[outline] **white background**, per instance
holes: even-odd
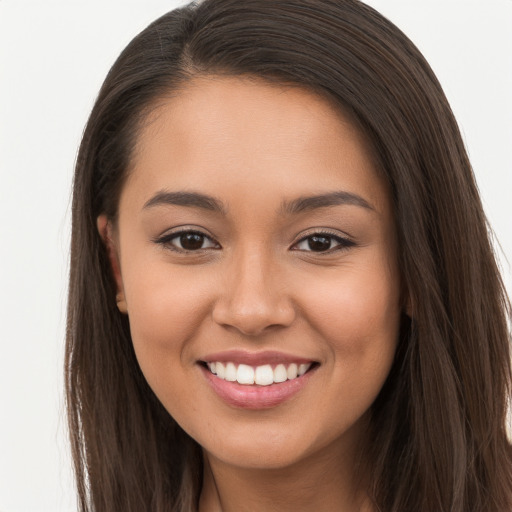
[[[178,1],[130,0],[0,0],[0,512],[66,512],[76,510],[67,444],[63,401],[62,368],[68,263],[70,186],[75,157],[81,134],[98,89],[111,64],[129,40],[155,18],[177,5]],[[368,2],[401,27],[425,54],[444,87],[463,132],[489,218],[508,259],[512,259],[512,0],[373,0]],[[512,291],[512,272],[502,256],[506,285]]]

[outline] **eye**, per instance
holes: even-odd
[[[328,233],[314,233],[303,238],[292,247],[293,250],[322,253],[345,249],[353,246],[356,244],[349,239]]]
[[[193,230],[183,230],[181,231],[167,234],[155,240],[155,243],[166,246],[173,250],[180,252],[194,252],[209,249],[216,249],[220,248],[219,244],[202,232]]]

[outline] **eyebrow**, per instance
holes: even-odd
[[[206,210],[225,214],[226,210],[221,201],[211,196],[195,192],[179,191],[174,192],[164,191],[160,191],[144,204],[143,209],[147,209],[152,207],[166,205],[174,205],[181,206],[204,209]]]
[[[281,206],[281,213],[291,215],[326,207],[342,205],[349,205],[361,207],[375,212],[375,210],[372,205],[359,195],[345,191],[335,191],[327,193],[310,196],[302,196],[291,201],[284,201]],[[185,191],[176,191],[172,192],[163,190],[158,192],[144,204],[143,209],[147,209],[157,206],[173,205],[180,206],[204,209],[226,215],[226,209],[221,201],[211,196],[197,192]]]
[[[367,201],[359,195],[345,191],[336,191],[312,196],[303,196],[293,200],[283,202],[281,209],[283,214],[295,214],[320,208],[341,205],[349,205],[361,207],[370,210],[375,211],[375,208]]]

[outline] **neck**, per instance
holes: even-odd
[[[334,510],[342,512],[372,512],[373,509],[366,495],[366,481],[357,470],[357,458],[345,451],[341,453],[330,445],[321,453],[283,468],[242,468],[233,466],[207,453],[204,453],[204,466],[203,487],[200,499],[199,512],[251,512],[263,510],[270,512],[288,512],[300,510],[302,512],[317,512],[321,510]]]

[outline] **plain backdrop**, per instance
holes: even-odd
[[[72,172],[81,134],[101,82],[116,57],[131,38],[155,18],[184,1],[130,0],[0,0],[0,512],[66,512],[76,510],[64,415],[62,369],[70,214],[69,209]],[[419,47],[439,77],[461,127],[476,174],[486,211],[503,249],[501,257],[504,280],[512,291],[512,273],[505,257],[512,261],[512,0],[372,0],[368,2],[396,23]]]

